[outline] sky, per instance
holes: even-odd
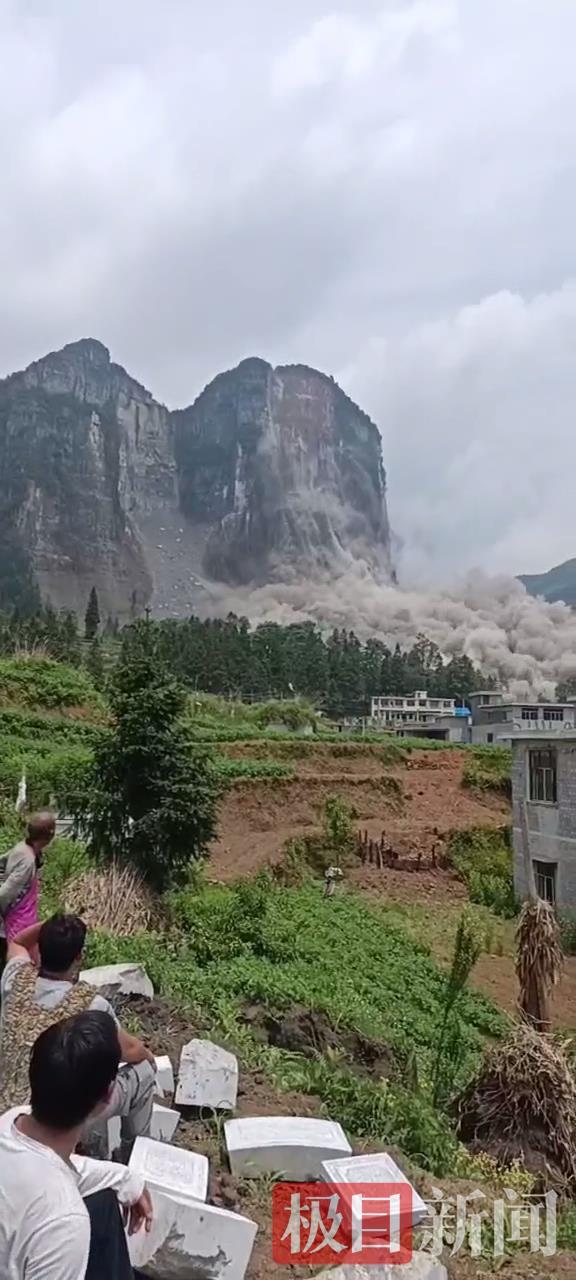
[[[215,373],[254,353],[277,363],[302,361],[332,373],[381,427],[390,506],[404,580],[417,586],[446,582],[475,565],[491,573],[537,571],[576,554],[574,476],[576,469],[576,135],[575,0],[357,0],[341,5],[325,0],[214,0],[208,5],[192,0],[0,0],[0,373],[4,374],[79,336],[104,340],[115,358],[171,407],[190,403]]]

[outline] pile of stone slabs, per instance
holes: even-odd
[[[248,1178],[271,1174],[288,1181],[304,1181],[324,1178],[324,1161],[352,1156],[352,1150],[340,1123],[315,1118],[288,1116],[265,1116],[226,1121],[225,1134],[230,1167],[233,1175]]]
[[[144,968],[140,964],[130,963],[121,963],[102,966],[81,971],[80,980],[100,990],[105,996],[132,995],[139,995],[149,999],[154,998],[154,987]]]

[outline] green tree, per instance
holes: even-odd
[[[184,879],[190,863],[206,855],[208,847],[216,832],[216,808],[218,785],[207,752],[194,747],[180,721],[185,703],[185,692],[167,673],[159,657],[156,632],[151,623],[133,624],[130,646],[124,650],[111,682],[110,700],[115,725],[96,747],[90,798],[85,800],[83,825],[89,837],[91,851],[100,859],[133,863],[153,888],[161,890]]]
[[[86,667],[97,688],[100,688],[104,682],[104,666],[101,642],[98,636],[94,635],[90,645],[89,651],[86,660]]]
[[[92,640],[97,636],[100,624],[100,615],[98,598],[95,586],[91,589],[85,616],[85,639]]]

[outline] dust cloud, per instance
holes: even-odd
[[[436,643],[446,658],[464,654],[517,698],[534,697],[553,698],[557,682],[576,675],[576,614],[562,603],[549,604],[531,597],[516,579],[502,576],[492,578],[477,570],[450,589],[412,590],[377,580],[369,567],[356,561],[354,566],[331,578],[277,582],[243,591],[205,584],[208,601],[204,613],[221,614],[231,611],[249,618],[252,623],[272,621],[285,625],[311,619],[324,629],[341,628],[353,629],[360,639],[378,638],[390,645],[410,646],[420,632]]]

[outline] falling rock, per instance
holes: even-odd
[[[156,1074],[157,1092],[165,1096],[173,1097],[175,1088],[175,1084],[174,1073],[171,1061],[167,1055],[155,1057],[156,1067]]]
[[[401,1265],[371,1265],[367,1266],[357,1265],[344,1265],[335,1269],[324,1271],[316,1276],[316,1280],[448,1280],[448,1274],[445,1267],[429,1254],[418,1252],[413,1254],[410,1261]]]
[[[180,1117],[179,1112],[161,1105],[154,1102],[150,1128],[150,1138],[159,1142],[167,1143],[171,1142],[177,1127]]]
[[[400,1169],[387,1153],[361,1155],[345,1159],[328,1160],[323,1163],[323,1175],[328,1182],[338,1185],[341,1197],[351,1204],[352,1192],[346,1197],[346,1189],[350,1184],[361,1185],[373,1184],[377,1188],[385,1188],[384,1194],[388,1193],[392,1184],[399,1185],[402,1190],[401,1195],[406,1197],[406,1204],[402,1203],[400,1207],[400,1230],[417,1226],[429,1213],[428,1207]]]
[[[149,1187],[169,1196],[173,1195],[180,1200],[190,1202],[205,1201],[208,1187],[208,1161],[205,1156],[146,1137],[138,1137],[135,1141],[129,1163],[130,1169],[144,1179]]]
[[[236,1104],[238,1085],[238,1063],[235,1056],[214,1043],[204,1040],[192,1040],[182,1048],[175,1100],[176,1105],[217,1110],[233,1110]]]
[[[80,974],[80,980],[102,990],[104,994],[114,995],[137,995],[152,999],[154,995],[153,985],[144,968],[140,964],[120,963],[83,970]]]
[[[339,1123],[307,1117],[273,1116],[229,1120],[225,1125],[225,1134],[231,1171],[235,1176],[254,1177],[269,1173],[294,1181],[324,1178],[324,1161],[352,1155],[351,1147]]]
[[[154,1280],[244,1280],[258,1227],[256,1223],[240,1215],[202,1203],[175,1197],[149,1185],[153,1204],[153,1219],[150,1234],[141,1231],[129,1238],[129,1249],[132,1266]]]

